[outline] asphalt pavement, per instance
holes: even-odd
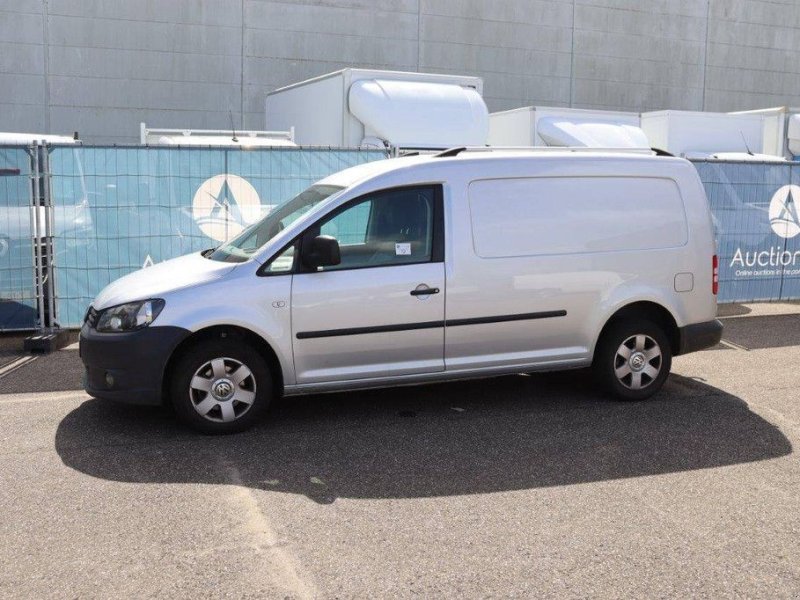
[[[33,358],[7,351],[0,358],[0,597],[429,597],[800,597],[800,463],[793,449],[800,441],[800,305],[766,304],[724,308],[725,338],[718,348],[674,359],[673,374],[658,398],[642,403],[618,403],[599,395],[585,372],[522,375],[475,381],[285,399],[272,408],[268,419],[248,433],[224,437],[203,437],[181,428],[167,410],[120,406],[93,399],[80,391],[81,366],[75,348]]]

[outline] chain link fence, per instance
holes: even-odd
[[[319,179],[347,167],[386,158],[386,153],[374,150],[286,148],[247,150],[238,149],[77,146],[0,146],[0,331],[35,329],[50,326],[79,327],[88,304],[103,287],[125,274],[171,258],[219,245]],[[800,163],[694,161],[710,202],[720,255],[720,302],[800,300]]]
[[[53,242],[55,281],[54,294],[56,322],[62,327],[79,327],[89,303],[102,288],[125,274],[171,258],[217,246],[257,221],[275,206],[290,199],[318,180],[330,174],[362,163],[386,158],[386,153],[374,150],[281,148],[256,150],[201,148],[187,148],[58,146],[50,148],[49,165],[54,222]]]
[[[0,151],[0,331],[27,330],[36,328],[38,324],[38,298],[34,246],[34,219],[36,215],[34,208],[33,148],[8,146],[1,146]]]
[[[800,299],[800,210],[800,163],[694,161],[708,197],[715,226],[720,266],[719,302],[795,300]]]

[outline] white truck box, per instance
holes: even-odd
[[[301,145],[347,147],[367,146],[412,149],[430,149],[460,146],[485,145],[488,132],[488,111],[482,98],[483,82],[479,77],[359,69],[349,68],[275,90],[266,96],[266,129],[282,130],[294,128],[295,142]]]
[[[772,108],[733,112],[736,115],[759,115],[764,117],[764,152],[789,159],[792,159],[800,154],[800,107],[790,107],[782,106]]]
[[[690,158],[710,157],[720,153],[734,153],[746,158],[748,151],[756,154],[771,154],[770,149],[766,148],[764,142],[764,116],[756,114],[736,114],[694,111],[681,111],[667,110],[663,111],[646,112],[641,114],[641,126],[653,147],[670,152],[674,155]]]
[[[639,126],[639,113],[567,108],[529,106],[490,114],[489,119],[489,144],[493,146],[538,146],[617,148],[650,148],[649,142]]]

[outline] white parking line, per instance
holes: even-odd
[[[22,393],[0,394],[0,405],[5,404],[24,403],[47,402],[70,400],[82,402],[92,398],[82,390],[75,390],[73,391],[47,392],[30,392]]]
[[[11,373],[19,368],[36,360],[39,357],[31,355],[27,355],[19,358],[6,365],[0,368],[0,379]]]
[[[286,590],[286,597],[294,597],[303,599],[320,597],[319,591],[306,571],[285,545],[281,544],[278,537],[267,516],[261,509],[254,493],[245,483],[238,468],[230,461],[222,459],[221,463],[231,487],[231,498],[235,501],[249,528],[257,547],[265,551],[275,569],[272,582]]]
[[[732,349],[739,350],[749,351],[750,349],[746,347],[724,339],[723,339],[719,342],[723,345],[728,347]]]

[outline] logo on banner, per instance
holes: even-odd
[[[767,248],[759,247],[752,249],[737,247],[728,267],[736,269],[734,273],[735,277],[780,277],[800,275],[800,250],[787,248],[784,242]],[[800,198],[800,185],[785,185],[775,192],[770,201],[768,213],[770,226],[775,234],[782,238],[792,238],[800,234],[800,212],[798,205]]]
[[[193,198],[192,209],[193,218],[203,233],[216,241],[225,242],[236,236],[248,226],[258,220],[261,215],[261,201],[255,189],[245,178],[230,174],[220,174],[208,179],[200,185]]]
[[[796,185],[785,185],[778,190],[773,196],[770,202],[769,209],[769,214],[770,224],[774,232],[779,236],[785,238],[793,238],[800,233],[800,219],[798,216],[798,201],[800,201],[800,186]]]

